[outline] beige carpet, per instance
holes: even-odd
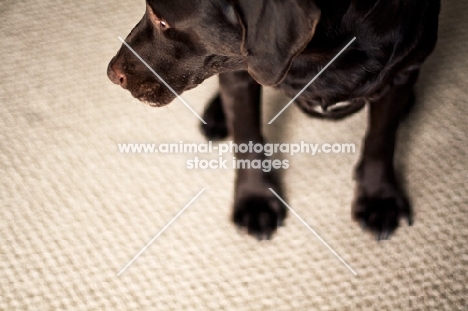
[[[105,75],[108,62],[120,46],[117,36],[125,36],[143,14],[144,1],[58,1],[2,0],[0,4],[0,102],[0,310],[420,310],[466,310],[468,274],[467,152],[468,78],[468,1],[450,0],[443,2],[438,48],[425,65],[417,90],[419,106],[402,128],[397,165],[405,171],[405,180],[415,208],[414,227],[402,226],[391,240],[379,243],[350,220],[350,204],[353,193],[351,173],[358,154],[285,156],[292,166],[284,174],[287,201],[356,272],[356,277],[291,214],[271,242],[259,242],[236,231],[229,221],[234,172],[230,170],[186,170],[185,161],[195,155],[125,155],[118,152],[117,143],[203,142],[196,118],[177,100],[167,108],[152,109],[132,99],[129,93],[111,84]],[[309,119],[293,106],[272,125],[265,128],[269,141],[322,143],[346,142],[360,145],[365,128],[365,112],[337,124]],[[199,113],[216,90],[217,79],[212,79],[183,96]],[[203,188],[207,189],[121,276],[116,274]],[[289,99],[267,89],[265,97],[266,120],[274,116]]]

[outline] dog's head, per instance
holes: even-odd
[[[321,12],[311,0],[194,0],[190,1],[176,0],[147,0],[146,11],[143,17],[124,41],[155,71],[156,75],[126,46],[124,44],[108,66],[108,77],[115,83],[129,90],[133,96],[154,106],[162,106],[171,102],[176,96],[157,76],[158,75],[178,94],[195,87],[209,77],[222,72],[237,70],[247,70],[258,83],[265,85],[274,85],[280,83],[287,73],[294,57],[300,53],[311,39]]]

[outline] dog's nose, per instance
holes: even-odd
[[[127,87],[127,78],[125,74],[120,70],[119,69],[115,69],[111,62],[108,67],[107,74],[110,80],[115,84],[119,85],[124,88],[126,89]]]

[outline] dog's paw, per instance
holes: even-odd
[[[251,194],[236,201],[234,208],[233,219],[234,223],[239,227],[247,230],[248,234],[255,236],[258,240],[270,239],[273,233],[276,231],[277,227],[282,225],[286,215],[286,210],[282,203],[273,195],[259,195]]]
[[[220,98],[218,94],[208,105],[203,114],[203,118],[207,124],[201,123],[201,130],[204,136],[209,140],[222,140],[228,136],[228,131],[226,123],[226,119]]]
[[[401,193],[396,191],[393,195],[387,196],[369,196],[360,191],[355,200],[352,210],[353,218],[361,225],[363,229],[368,230],[376,235],[378,240],[384,240],[389,239],[390,235],[397,229],[400,219],[406,219],[409,225],[412,225],[412,212],[411,207],[406,197]]]

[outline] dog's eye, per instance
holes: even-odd
[[[159,28],[163,30],[171,28],[167,21],[163,20],[164,19],[157,18],[155,21]]]
[[[170,25],[163,19],[156,15],[152,8],[148,5],[147,6],[147,12],[148,16],[151,21],[157,28],[164,29],[170,28]]]

